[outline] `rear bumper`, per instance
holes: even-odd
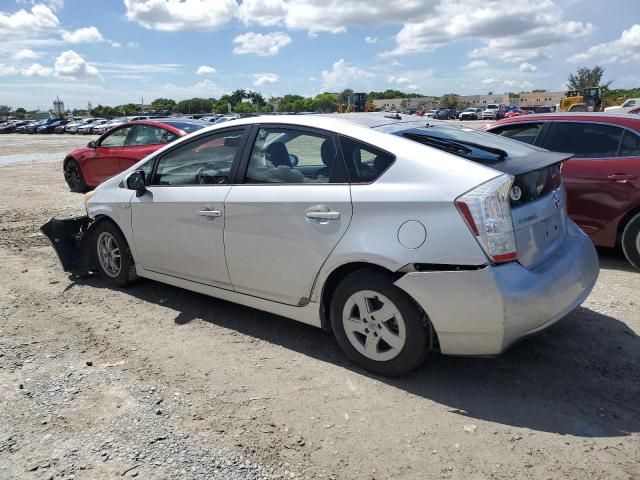
[[[441,351],[446,354],[461,355],[494,355],[502,352],[519,339],[548,327],[577,307],[587,298],[594,286],[599,272],[598,258],[592,241],[571,221],[567,235],[562,246],[553,257],[531,271],[515,262],[498,266],[490,266],[477,270],[409,273],[397,281],[396,285],[412,296],[425,311],[438,335]]]

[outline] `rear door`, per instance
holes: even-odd
[[[523,142],[532,145],[538,145],[537,141],[543,136],[544,121],[530,121],[528,122],[506,123],[486,130],[491,133],[495,134]]]
[[[553,121],[542,145],[546,149],[573,153],[574,157],[564,164],[562,173],[568,194],[568,208],[570,216],[577,222],[586,233],[592,235],[604,229],[608,223],[618,216],[633,195],[637,186],[638,171],[632,168],[632,163],[626,156],[634,151],[634,140],[637,136],[632,131],[624,135],[629,147],[624,157],[619,156],[624,130],[618,126],[587,122]]]
[[[350,188],[347,182],[342,158],[338,153],[336,139],[333,134],[300,127],[267,125],[254,128],[254,137],[251,150],[246,153],[244,164],[244,183],[233,186],[225,202],[226,222],[224,235],[228,268],[234,288],[239,292],[291,305],[304,305],[308,300],[314,280],[321,267],[348,227],[352,213]]]
[[[225,259],[224,239],[225,211],[224,201],[231,189],[230,185],[234,166],[240,156],[247,129],[242,126],[199,136],[166,152],[158,159],[148,182],[147,192],[140,197],[134,196],[131,201],[133,237],[137,260],[143,268],[155,272],[221,288],[232,289]]]

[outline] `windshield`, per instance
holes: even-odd
[[[485,108],[490,109],[497,109],[499,108],[498,105],[492,104],[490,104]]]
[[[190,133],[201,129],[208,125],[204,124],[194,123],[175,121],[164,121],[165,124],[179,129],[185,132]]]
[[[474,108],[468,108],[463,111],[467,112],[474,112],[477,110]]]

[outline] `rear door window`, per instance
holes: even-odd
[[[549,133],[546,137],[543,147],[551,151],[573,153],[576,158],[592,158],[617,157],[623,131],[621,127],[585,122],[552,122]]]
[[[388,167],[395,161],[395,157],[389,153],[377,148],[359,141],[343,136],[339,136],[339,141],[345,161],[350,182],[353,183],[369,183],[374,181],[381,176]]]
[[[640,156],[640,136],[632,132],[625,130],[624,132],[620,149],[620,157],[629,157]]]
[[[510,125],[509,124],[496,128],[491,129],[490,132],[491,133],[516,140],[533,145],[535,142],[543,126],[543,122],[537,122],[535,123],[521,123]]]

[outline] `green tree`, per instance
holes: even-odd
[[[24,119],[27,113],[26,109],[20,107],[16,109],[15,109],[14,113],[16,117],[20,119]]]
[[[601,66],[596,65],[595,67],[591,68],[585,67],[581,67],[574,73],[569,74],[567,84],[570,90],[581,90],[586,88],[602,86],[607,88],[613,81],[603,82],[601,81],[605,71]]]
[[[0,118],[5,118],[9,116],[12,110],[12,109],[10,106],[6,105],[0,105]]]
[[[238,102],[234,107],[234,111],[237,113],[250,113],[255,112],[255,107],[251,104],[247,102]]]
[[[247,94],[246,90],[242,89],[235,89],[230,96],[229,101],[232,105],[233,106],[240,102],[244,99],[247,98]]]
[[[304,107],[305,97],[298,95],[285,95],[282,99],[279,106],[279,111],[284,112],[297,112],[304,111]]]
[[[176,107],[176,101],[172,99],[162,98],[157,98],[151,102],[150,107],[151,109],[156,111],[160,110],[164,110],[173,111]]]
[[[451,109],[458,108],[460,101],[460,97],[456,94],[450,93],[442,96],[440,100],[440,103],[442,107]]]
[[[250,99],[251,103],[254,107],[259,107],[263,106],[267,103],[261,93],[252,91],[248,91],[250,92],[247,92],[247,98]]]
[[[327,113],[335,111],[337,106],[338,100],[334,94],[328,93],[323,93],[315,96],[313,100],[315,104],[309,110],[314,110],[319,109],[323,113]]]
[[[351,89],[344,89],[343,91],[338,94],[338,99],[337,99],[340,104],[347,105],[349,100],[349,97],[355,92]]]

